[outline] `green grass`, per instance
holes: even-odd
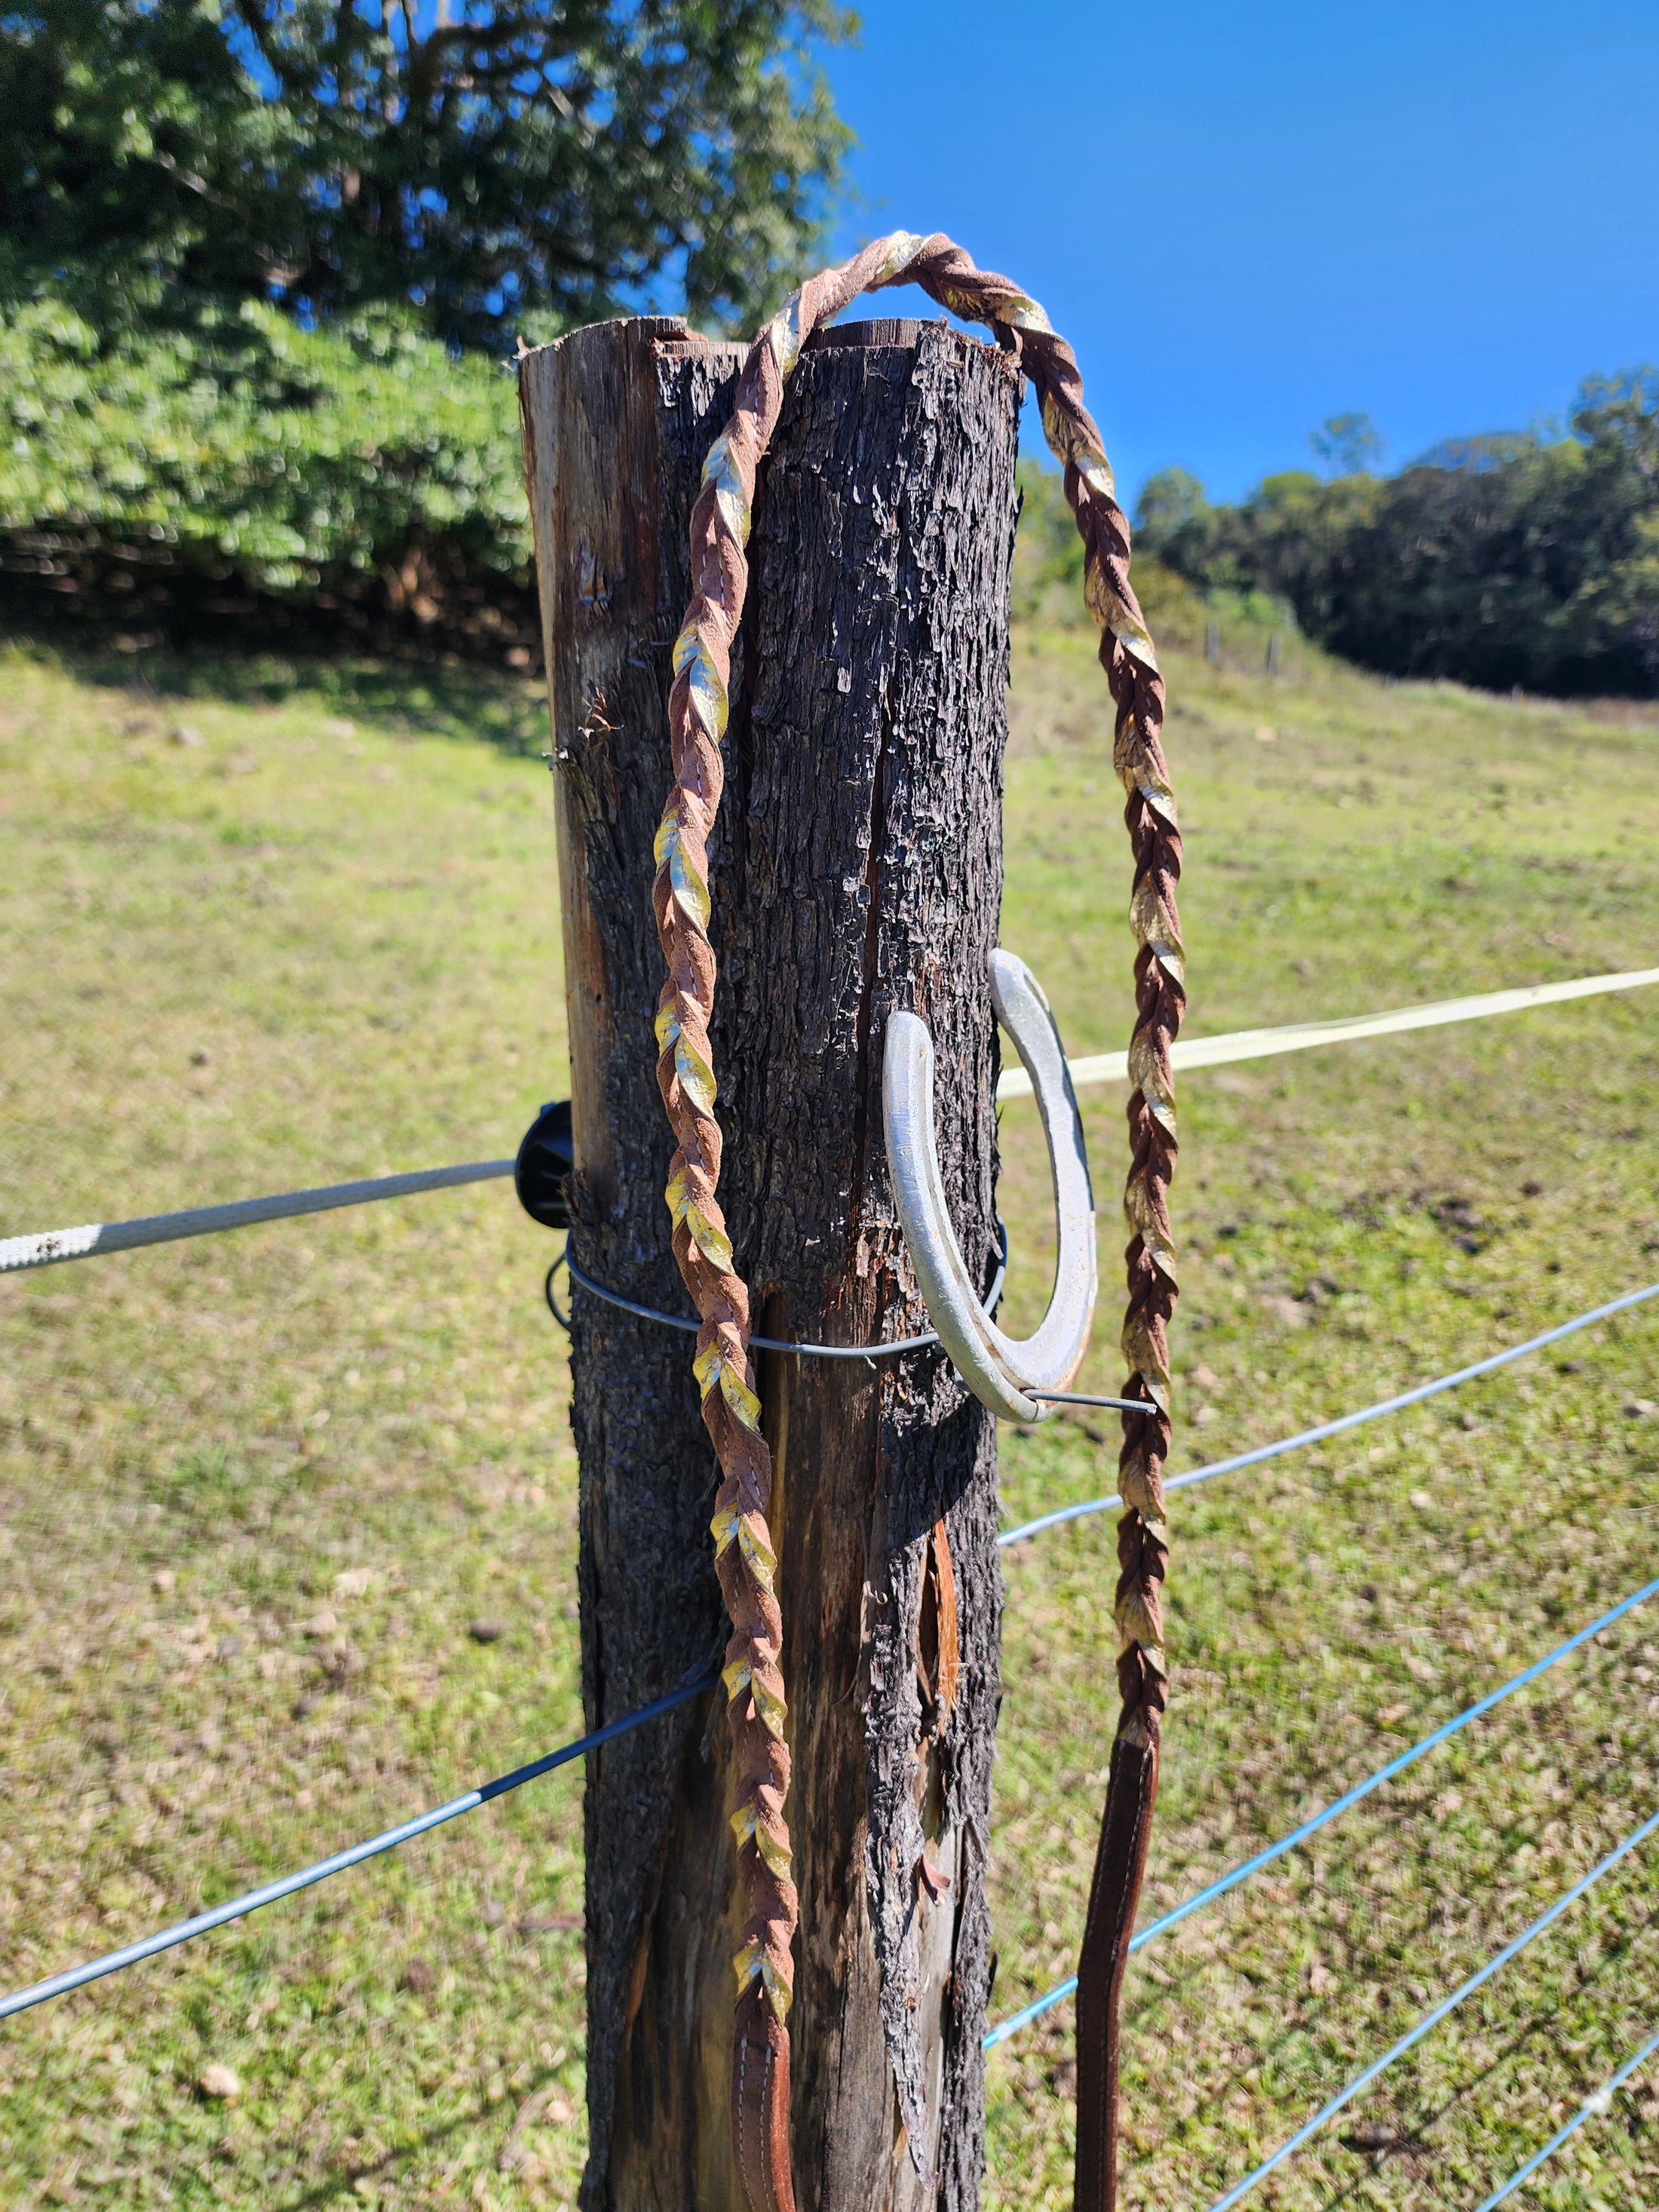
[[[0,1282],[0,1982],[9,1988],[367,1833],[559,1741],[578,1725],[573,1491],[563,1347],[538,1304],[550,1241],[488,1185]],[[564,1076],[550,811],[529,688],[395,666],[64,668],[21,650],[0,664],[0,927],[5,936],[0,1234],[504,1151]],[[563,1775],[313,1894],[0,2030],[0,2202],[193,2207],[568,2203],[582,2157],[580,1789]],[[1659,1275],[1659,993],[1196,1074],[1183,1081],[1177,1466],[1193,1465],[1371,1400]],[[1147,1910],[1173,1903],[1655,1573],[1659,1422],[1624,1410],[1659,1395],[1659,1317],[1638,1314],[1402,1418],[1178,1498],[1170,1594],[1175,1686]],[[1659,726],[1434,687],[1378,686],[1291,642],[1282,679],[1174,659],[1170,750],[1186,818],[1193,1035],[1659,961]],[[1202,2207],[1659,1802],[1659,1618],[1638,1615],[1267,1876],[1139,1956],[1129,1979],[1128,2203]],[[1461,2207],[1476,2202],[1659,2018],[1651,1853],[1620,1874],[1374,2090],[1353,2117],[1396,2131],[1387,2153],[1342,2124],[1260,2192],[1264,2206]],[[1111,1730],[1111,1525],[1101,1517],[1012,1552],[993,1875],[1000,2015],[1073,1969]],[[1058,631],[1018,642],[1003,940],[1032,963],[1077,1053],[1121,1047],[1127,1030],[1127,859],[1103,684],[1085,639]],[[1069,2008],[991,2059],[988,2204],[1070,2204]],[[1659,2199],[1659,2076],[1579,2136],[1528,2200],[1565,2212]],[[1003,1438],[1010,1516],[1112,1487],[1106,1424],[1090,1415]],[[1047,1200],[1031,1110],[1003,1121],[1016,1318],[1044,1296]],[[1103,1207],[1123,1170],[1121,1088],[1085,1094]],[[1108,1222],[1103,1319],[1084,1387],[1113,1388],[1116,1227]],[[229,2102],[197,2086],[212,2063],[240,2079]]]

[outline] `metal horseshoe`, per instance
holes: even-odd
[[[1059,1250],[1054,1285],[1042,1323],[1027,1340],[1011,1340],[990,1320],[963,1259],[947,1210],[938,1159],[933,1117],[933,1051],[926,1024],[911,1013],[895,1012],[887,1027],[883,1079],[884,1137],[896,1205],[930,1321],[969,1389],[998,1416],[1027,1425],[1043,1419],[1056,1409],[1030,1393],[1064,1391],[1076,1374],[1088,1344],[1097,1288],[1094,1208],[1081,1121],[1060,1036],[1045,996],[1022,961],[998,948],[990,962],[993,1006],[1030,1078],[1047,1141],[1055,1197]]]

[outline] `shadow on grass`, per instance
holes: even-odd
[[[1164,1972],[1168,1978],[1125,2006],[1123,2032],[1152,2034],[1160,2014],[1168,2008],[1194,2004],[1210,1961],[1188,1954]],[[1524,1731],[1533,1734],[1547,1723],[1562,1723],[1571,1704],[1591,1688],[1602,1689],[1626,1662],[1626,1652],[1601,1653],[1599,1669],[1587,1662],[1589,1680],[1558,1678],[1552,1693],[1541,1698],[1525,1717]],[[1355,1951],[1350,1960],[1344,1984],[1382,1976],[1393,1968],[1393,1954],[1403,1946],[1426,1936],[1435,1909],[1430,1903],[1416,1918],[1388,1934],[1382,1951]],[[1388,1794],[1370,1800],[1373,1849],[1378,1836],[1404,1834],[1423,1818],[1422,1802]],[[1297,2008],[1265,2047],[1251,2051],[1249,2067],[1279,2054],[1296,2035],[1310,2033],[1343,2002],[1340,1989],[1327,2003]],[[1580,1773],[1565,1803],[1579,1811],[1606,1792],[1613,1778],[1628,1771],[1633,1751],[1622,1765]],[[1353,1784],[1339,1766],[1301,1776],[1298,1786],[1304,1795],[1333,1800]],[[1238,2065],[1221,2079],[1212,2094],[1215,2102],[1242,2081],[1246,2066]],[[1484,1739],[1489,1761],[1502,1743],[1515,1740],[1495,1734]],[[1010,1993],[1010,2004],[1024,2004],[1042,1992],[1036,1989]],[[1258,1850],[1267,1838],[1240,1838]],[[1027,2048],[1042,2047],[1041,2029]],[[1249,1895],[1249,1884],[1234,1895]]]
[[[1251,2067],[1279,2055],[1295,2035],[1316,2032],[1323,2018],[1335,2014],[1352,1985],[1397,1977],[1398,1954],[1411,1945],[1425,1941],[1434,1923],[1436,1906],[1431,1899],[1415,1916],[1379,1930],[1376,1948],[1352,1947],[1342,1985],[1327,2003],[1300,2008],[1267,2044],[1252,2051]],[[1164,1986],[1127,2011],[1126,2024],[1150,2029],[1159,2008],[1175,2002],[1193,2002],[1208,1962],[1188,1957]],[[1622,1764],[1579,1776],[1565,1805],[1580,1814],[1609,1790],[1615,1780],[1638,1773],[1633,1750]],[[1422,1805],[1385,1799],[1373,1800],[1373,1831],[1369,1848],[1374,1850],[1381,1838],[1400,1835],[1422,1820]],[[1534,1731],[1544,1720],[1557,1717],[1584,1686],[1563,1686],[1559,1696],[1528,1716],[1528,1725]],[[1242,2081],[1244,2069],[1239,2067],[1223,2078],[1214,2093],[1218,2100]],[[1512,1827],[1504,1846],[1506,1856],[1522,1838]],[[1602,1680],[1617,1669],[1616,1657],[1603,1668]]]
[[[1592,1972],[1581,1977],[1572,1992],[1540,2008],[1471,2079],[1431,2109],[1424,2111],[1414,2124],[1401,2124],[1401,2148],[1431,2160],[1435,2150],[1425,2140],[1429,2131],[1461,2106],[1468,2106],[1510,2060],[1520,2055],[1531,2042],[1547,2036],[1559,2044],[1563,2019],[1574,2002],[1595,1990],[1607,1973],[1624,1966],[1638,1941],[1651,1931],[1644,1928],[1607,1945]],[[1352,2201],[1368,2174],[1355,2174],[1328,2202],[1328,2212]],[[1367,2147],[1340,2137],[1343,2148],[1366,2156]],[[1571,2059],[1571,2051],[1563,2051],[1564,2057]]]
[[[1352,2131],[1361,2118],[1358,2106],[1351,2108],[1339,2124],[1350,2131],[1327,2136],[1322,2154],[1328,2159],[1340,2148],[1364,2166],[1336,2185],[1336,2193],[1324,2200],[1327,2212],[1356,2202],[1358,2192],[1394,2161],[1418,2177],[1436,2160],[1437,2148],[1429,2139],[1431,2130],[1461,2107],[1466,2110],[1510,2062],[1541,2038],[1559,2036],[1563,2017],[1575,2003],[1596,1990],[1607,1976],[1623,1966],[1639,1941],[1650,1931],[1644,1928],[1607,1943],[1593,1969],[1580,1978],[1572,1991],[1550,2002],[1547,1999],[1472,2077],[1434,2107],[1407,2119],[1401,2109],[1394,2143],[1381,2151],[1358,2139]],[[1127,2170],[1129,2177],[1151,2166],[1153,2160],[1143,2158]],[[1212,2185],[1219,2191],[1228,2186],[1225,2170],[1217,2172]],[[1217,2096],[1241,2077],[1235,2074]],[[1279,2038],[1273,2047],[1279,2048],[1287,2038]]]
[[[1575,1990],[1553,2004],[1543,2002],[1468,2082],[1412,2122],[1401,2121],[1400,2155],[1433,2160],[1433,2148],[1425,2141],[1430,2131],[1458,2106],[1466,2106],[1499,2069],[1538,2036],[1549,2032],[1568,2005],[1595,1988],[1627,1954],[1647,1929],[1620,1934],[1607,1941],[1593,1969],[1580,1978]],[[1322,2016],[1341,2002],[1342,1991],[1326,2006],[1297,2012],[1263,2046],[1250,2052],[1252,2068],[1283,2055],[1295,2037],[1312,2034]],[[1189,1971],[1155,1999],[1136,2008],[1126,2024],[1150,2030],[1152,2014],[1172,2000],[1189,1996],[1195,1972]],[[1351,1960],[1346,1982],[1349,1989],[1367,1976],[1398,1975],[1398,1958],[1376,1952]],[[1212,2087],[1194,2122],[1216,2106],[1243,2080],[1246,2069],[1237,2063]],[[1426,1933],[1431,1916],[1426,1912],[1388,1939],[1389,1954]],[[1606,1772],[1593,1778],[1586,1777],[1568,1802],[1579,1810],[1607,1785]],[[1333,2209],[1351,2200],[1363,2183],[1375,2177],[1376,2166],[1369,2165],[1366,2172],[1353,2175],[1329,2201]],[[1358,2159],[1375,2158],[1364,2145],[1340,2136],[1340,2146]],[[1382,1826],[1393,1830],[1412,1815],[1403,1807]],[[1171,2131],[1177,2142],[1188,2136],[1190,2121]]]
[[[10,631],[6,641],[35,659],[60,666],[82,683],[120,692],[137,705],[216,701],[243,707],[281,708],[302,699],[386,732],[481,740],[511,757],[536,757],[548,747],[545,696],[540,678],[494,669],[454,653],[417,647],[376,653],[251,645],[246,652],[145,644],[129,651],[108,637],[74,639],[45,631]]]
[[[396,2182],[400,2172],[422,2152],[429,2152],[459,2132],[494,2116],[516,2115],[532,2098],[557,2078],[550,2070],[543,2070],[524,2091],[479,2101],[470,2110],[425,2130],[372,2161],[346,2166],[283,2203],[282,2212],[316,2212],[314,2209],[341,2201],[361,2200],[358,2181]],[[501,2153],[499,2146],[488,2167],[494,2170]]]
[[[1435,1911],[1431,1903],[1408,1922],[1378,1931],[1377,1948],[1352,1952],[1344,1978],[1344,1985],[1324,2004],[1298,2005],[1263,2045],[1251,2047],[1247,2062],[1235,2062],[1207,2090],[1204,2107],[1212,2108],[1243,2081],[1246,2071],[1281,2056],[1296,2038],[1316,2034],[1322,2019],[1334,2015],[1355,1985],[1370,1978],[1385,1984],[1399,1977],[1399,1954],[1427,1936]],[[1144,2037],[1155,2035],[1158,2019],[1168,2008],[1194,2004],[1208,1961],[1191,1957],[1183,1960],[1166,1983],[1126,2009],[1125,2033]],[[1633,1751],[1621,1765],[1580,1775],[1557,1819],[1586,1809],[1619,1779],[1635,1773]],[[1372,1849],[1378,1835],[1399,1834],[1421,1818],[1421,1806],[1384,1800],[1375,1805]],[[1579,1683],[1562,1683],[1556,1696],[1525,1717],[1530,1732],[1561,1712],[1588,1686]],[[1620,1668],[1622,1655],[1609,1653],[1594,1680],[1600,1685]],[[1437,2112],[1424,2119],[1425,2128],[1442,2115]]]

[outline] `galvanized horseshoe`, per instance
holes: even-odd
[[[1055,1408],[1031,1393],[1063,1392],[1077,1372],[1088,1343],[1097,1293],[1095,1215],[1081,1121],[1060,1039],[1042,990],[1021,961],[1000,948],[991,955],[992,1004],[1031,1079],[1047,1140],[1055,1196],[1060,1247],[1054,1285],[1046,1316],[1033,1336],[1018,1341],[1002,1334],[986,1312],[960,1252],[945,1204],[933,1130],[933,1051],[927,1025],[914,1014],[896,1012],[888,1024],[883,1079],[885,1139],[896,1205],[931,1323],[969,1390],[1000,1417],[1027,1424],[1046,1419]]]

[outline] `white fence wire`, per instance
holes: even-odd
[[[513,1160],[474,1163],[196,1208],[168,1214],[24,1234],[0,1240],[0,1273],[13,1273],[283,1218],[512,1175]],[[1659,983],[1659,967],[1528,987],[1371,1014],[1179,1041],[1172,1051],[1176,1068],[1194,1069],[1470,1020]],[[1066,1063],[1075,1087],[1127,1079],[1127,1052],[1075,1058]],[[1018,1067],[1000,1078],[998,1103],[1030,1093],[1030,1079]]]

